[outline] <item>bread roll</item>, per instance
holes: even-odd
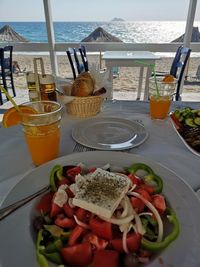
[[[93,93],[95,85],[94,81],[91,76],[88,72],[84,72],[84,73],[79,74],[75,80],[72,86],[71,94],[72,96],[83,97],[91,96]]]

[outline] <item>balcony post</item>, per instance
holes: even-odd
[[[44,9],[45,15],[46,26],[47,30],[48,40],[49,49],[51,66],[52,70],[52,74],[57,76],[58,74],[58,69],[57,58],[55,48],[55,38],[53,24],[52,16],[52,12],[50,0],[43,0]]]
[[[197,0],[190,0],[188,11],[187,20],[185,30],[184,40],[183,43],[184,41],[184,46],[186,47],[190,47],[191,40],[193,27],[194,19],[196,10]]]
[[[193,28],[194,19],[196,10],[197,0],[190,0],[189,5],[187,19],[186,23],[185,32],[183,43],[184,46],[186,47],[190,47],[192,34]],[[180,87],[180,94],[182,93],[184,82],[186,74],[186,72],[188,72],[189,63],[189,59],[188,61],[187,68],[186,68],[184,73],[183,76]]]

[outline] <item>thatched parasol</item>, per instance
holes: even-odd
[[[191,42],[200,42],[200,35],[199,28],[197,27],[193,27],[191,39]],[[176,39],[171,42],[183,42],[184,40],[184,35],[186,34],[184,34],[182,35]]]
[[[27,42],[29,41],[25,39],[25,38],[21,36],[16,32],[8,25],[6,25],[0,29],[0,41],[3,42]]]
[[[88,37],[84,38],[81,42],[123,42],[123,41],[116,37],[112,35],[106,31],[101,27],[99,27],[95,29]]]
[[[112,35],[106,31],[101,27],[96,28],[89,36],[88,36],[81,41],[82,42],[123,42],[123,41],[116,37]],[[100,69],[102,65],[102,59],[101,50],[100,52]]]

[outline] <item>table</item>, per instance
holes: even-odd
[[[200,158],[189,151],[182,142],[174,130],[169,118],[163,121],[159,121],[151,120],[149,116],[149,103],[144,101],[106,101],[102,109],[102,112],[97,115],[97,117],[111,117],[124,118],[132,120],[141,120],[149,134],[149,138],[143,144],[138,147],[131,149],[130,153],[137,154],[162,164],[170,169],[185,180],[195,191],[200,187],[200,170],[199,168]],[[0,177],[0,205],[1,202],[9,191],[22,177],[26,173],[36,168],[32,165],[30,157],[25,144],[21,126],[17,126],[5,129],[1,127],[0,130],[1,145],[0,154],[0,168],[1,172]],[[60,156],[62,156],[73,153],[76,143],[71,136],[71,128],[81,121],[86,120],[74,117],[64,112],[61,125],[62,130]],[[189,106],[195,108],[199,108],[199,102],[173,102],[171,109]]]
[[[105,60],[105,65],[109,72],[109,80],[111,85],[110,92],[110,97],[112,100],[113,94],[113,76],[112,67],[118,67],[122,66],[127,67],[139,67],[140,69],[139,79],[139,83],[137,95],[137,100],[139,100],[141,96],[142,84],[143,80],[144,68],[145,66],[147,69],[146,77],[145,81],[144,100],[148,100],[149,76],[150,78],[152,70],[149,64],[155,64],[156,59],[157,60],[161,58],[160,57],[155,55],[155,54],[148,51],[106,51],[103,56],[103,60]],[[141,64],[139,61],[143,62],[145,64]]]

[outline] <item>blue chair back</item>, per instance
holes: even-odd
[[[16,95],[14,84],[12,66],[12,58],[13,46],[6,46],[2,48],[0,48],[0,84],[8,91],[9,88],[11,87],[13,94],[13,96],[17,96]],[[1,91],[0,92],[0,103],[2,106],[3,102]]]
[[[181,51],[183,47],[184,46],[179,46],[177,50],[173,61],[171,67],[170,72],[171,76],[172,74],[175,78],[177,74],[178,67],[177,65],[180,59],[181,55]]]
[[[74,48],[68,48],[68,50],[66,51],[69,61],[72,71],[74,80],[76,79],[77,75],[83,72],[84,70],[85,72],[84,65],[79,62],[79,60],[76,49]]]
[[[87,72],[89,71],[88,61],[86,51],[86,49],[84,45],[80,45],[79,50],[82,60],[83,65],[86,73]]]
[[[175,68],[176,66],[176,75],[173,75],[178,79],[177,84],[177,86],[175,95],[175,99],[177,102],[180,98],[180,91],[182,83],[183,76],[189,57],[190,57],[191,49],[186,47],[181,47],[181,48],[179,52],[179,58],[176,63]]]

